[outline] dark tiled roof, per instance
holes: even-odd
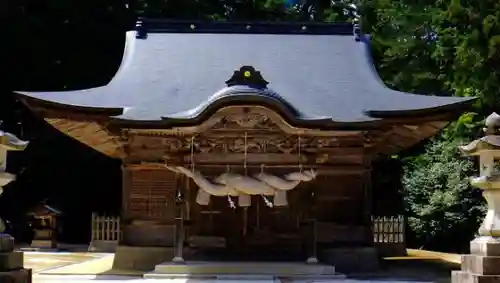
[[[61,104],[84,107],[115,108],[124,108],[123,114],[116,118],[133,120],[192,119],[220,100],[229,99],[233,101],[250,96],[280,103],[300,120],[325,119],[341,123],[371,122],[385,115],[402,115],[419,111],[453,107],[468,103],[470,99],[451,97],[426,96],[403,93],[389,89],[383,84],[375,70],[370,57],[368,37],[353,33],[353,25],[309,25],[306,30],[300,24],[257,24],[250,26],[232,23],[214,24],[195,24],[157,21],[150,22],[136,31],[128,32],[122,65],[113,80],[106,86],[91,89],[63,92],[19,92],[24,95]],[[251,66],[261,73],[263,79],[269,83],[266,88],[256,88],[251,86],[225,85],[234,72],[243,66]]]
[[[58,209],[54,207],[41,203],[43,204],[36,205],[32,210],[30,213],[31,214],[38,214],[38,215],[47,213],[51,214],[62,215],[62,212]]]
[[[49,212],[59,215],[63,214],[62,213],[61,211],[53,207],[48,205],[44,205],[44,206]]]

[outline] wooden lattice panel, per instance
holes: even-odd
[[[362,216],[365,210],[364,206],[366,201],[365,191],[363,185],[365,181],[363,177],[355,176],[320,176],[316,180],[314,190],[315,209],[316,217],[321,221],[331,221],[345,224],[358,222],[362,220]]]
[[[160,220],[168,222],[173,221],[175,210],[176,175],[169,170],[138,170],[131,172],[131,179],[128,203],[129,216],[134,219]]]

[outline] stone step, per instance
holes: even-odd
[[[323,277],[342,278],[335,271],[334,266],[322,264],[309,264],[298,262],[187,262],[183,264],[177,264],[170,262],[158,264],[153,271],[144,275],[145,278],[194,277],[230,278],[247,278],[250,276],[254,276],[270,278],[283,277],[305,277],[310,278]]]
[[[174,280],[178,279],[187,280],[194,280],[191,282],[223,282],[227,283],[230,281],[238,282],[251,281],[257,281],[261,282],[265,281],[274,282],[304,282],[302,281],[311,282],[319,282],[323,283],[336,281],[340,282],[340,281],[344,282],[346,280],[346,276],[342,274],[330,275],[303,275],[283,276],[261,275],[252,275],[248,274],[234,275],[207,275],[185,274],[173,274],[157,273],[153,272],[147,273],[143,275],[143,279],[153,279]]]

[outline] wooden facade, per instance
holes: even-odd
[[[369,53],[369,38],[361,34],[359,26],[347,24],[233,23],[189,23],[164,20],[140,20],[135,30],[127,33],[122,65],[109,85],[83,91],[17,93],[19,98],[32,110],[61,132],[108,156],[122,160],[123,183],[120,245],[136,247],[159,247],[175,249],[175,260],[181,260],[194,252],[216,250],[225,254],[250,255],[254,251],[288,251],[300,257],[314,258],[323,251],[339,247],[372,247],[373,241],[372,224],[372,163],[379,157],[394,154],[436,134],[474,102],[469,98],[431,97],[400,93],[385,87],[374,70]],[[236,173],[246,178],[260,172],[281,176],[293,172],[310,172],[313,177],[287,193],[288,205],[270,207],[270,195],[250,194],[251,206],[233,206],[237,196],[213,196],[205,206],[195,200],[200,189],[188,174],[178,172],[198,172],[210,181],[224,173]],[[213,51],[198,64],[194,59],[207,50]]]
[[[123,139],[126,155],[123,166],[124,180],[123,216],[125,221],[123,242],[128,245],[174,245],[175,233],[175,218],[180,216],[179,209],[187,223],[185,239],[190,246],[216,247],[221,242],[224,247],[230,250],[266,245],[275,248],[278,244],[289,250],[293,248],[301,250],[305,246],[304,229],[309,219],[317,220],[317,242],[329,245],[343,242],[358,245],[370,244],[372,240],[368,193],[370,156],[365,153],[365,133],[358,131],[322,131],[293,127],[274,111],[260,106],[234,106],[221,109],[200,125],[174,129],[125,129]],[[165,166],[181,165],[199,170],[207,176],[216,176],[227,171],[250,175],[263,171],[279,175],[298,170],[315,169],[319,175],[314,183],[304,183],[288,195],[289,206],[269,208],[258,196],[253,196],[252,207],[231,209],[225,197],[213,198],[208,206],[197,205],[194,199],[198,189],[192,181],[167,169]],[[177,194],[181,194],[181,209],[176,202]]]
[[[293,250],[298,254],[308,254],[311,225],[314,221],[315,243],[322,248],[342,246],[369,246],[373,244],[371,225],[371,197],[370,182],[371,162],[380,155],[399,151],[433,135],[445,125],[450,116],[443,115],[407,120],[385,120],[371,129],[363,130],[333,130],[303,128],[294,126],[277,111],[260,105],[227,106],[221,108],[198,124],[182,127],[157,128],[131,127],[100,115],[65,111],[58,106],[48,106],[25,98],[26,103],[36,112],[42,113],[46,120],[61,131],[110,156],[122,159],[123,185],[122,215],[123,245],[140,246],[175,247],[179,223],[176,219],[183,218],[185,245],[197,249],[209,249],[217,247],[235,253],[263,246]],[[208,206],[197,205],[194,199],[198,188],[191,180],[166,168],[175,165],[195,168],[207,176],[214,176],[227,171],[248,174],[264,171],[279,175],[298,170],[315,169],[318,173],[317,179],[310,183],[304,183],[288,194],[289,206],[268,208],[259,197],[253,196],[252,207],[231,209],[225,197],[214,197]]]

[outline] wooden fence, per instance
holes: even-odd
[[[101,216],[96,213],[92,213],[92,219],[91,223],[92,227],[92,233],[91,240],[92,242],[99,241],[119,241],[122,236],[122,232],[120,226],[120,216]]]
[[[372,216],[373,233],[374,237],[374,243],[395,244],[405,244],[405,221],[404,216],[400,215],[398,216],[382,217],[378,217]]]
[[[400,215],[399,216],[381,217],[372,216],[372,220],[374,240],[375,243],[384,243],[405,244],[405,221],[404,216]],[[121,239],[122,233],[120,227],[120,216],[101,216],[96,213],[92,213],[92,241],[117,241]]]

